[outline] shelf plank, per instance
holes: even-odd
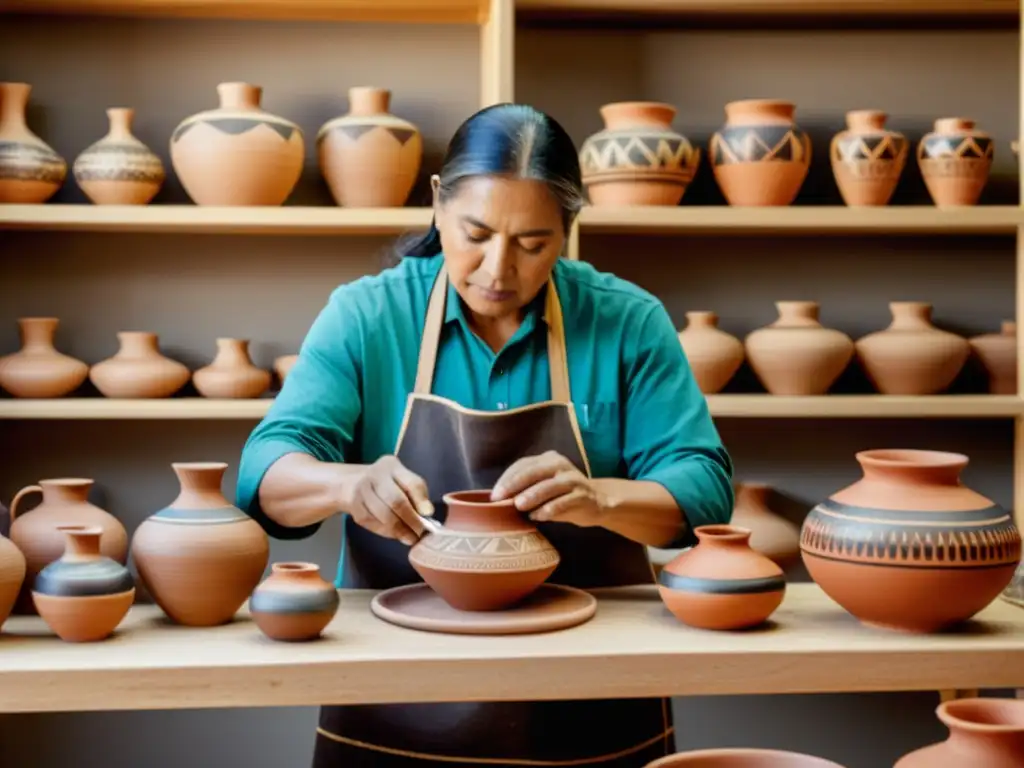
[[[0,399],[0,419],[15,420],[158,420],[259,420],[266,414],[272,402],[271,398],[245,399],[171,398],[163,399],[114,399],[96,397],[90,398],[28,399]]]
[[[517,10],[526,15],[560,16],[567,17],[594,15],[654,16],[704,15],[740,17],[749,16],[775,16],[788,17],[817,16],[885,18],[890,17],[908,18],[1007,17],[1018,14],[1020,6],[1018,0],[517,0]]]

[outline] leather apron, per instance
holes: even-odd
[[[496,766],[597,766],[601,768],[637,768],[675,751],[669,700],[659,699],[442,703],[326,706],[322,708],[312,768],[424,768],[431,765]],[[404,465],[425,480],[439,522],[446,516],[441,497],[451,491],[492,487],[506,468],[520,458],[554,449],[589,476],[590,469],[570,396],[564,329],[560,304],[552,279],[548,281],[545,309],[548,326],[548,354],[551,373],[551,401],[498,412],[469,410],[454,402],[430,394],[448,290],[447,273],[442,266],[429,300],[414,392],[410,394],[395,453]],[[604,529],[549,522],[538,526],[560,552],[561,562],[549,581],[582,588],[647,584],[655,581],[645,547]],[[370,532],[346,516],[341,588],[378,590],[422,581],[408,562],[408,546]]]

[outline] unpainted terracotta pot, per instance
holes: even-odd
[[[255,589],[249,601],[249,609],[253,619],[263,634],[272,639],[280,641],[307,641],[318,638],[337,613],[340,603],[338,592],[335,586],[321,577],[319,566],[306,562],[279,562],[271,564],[271,575]]]
[[[990,135],[976,128],[975,120],[959,117],[936,119],[933,131],[925,135],[918,144],[917,157],[924,182],[936,207],[967,206],[976,205],[989,178],[994,155],[994,142]]]
[[[104,205],[146,205],[158,193],[167,176],[162,162],[157,155],[132,134],[135,112],[133,108],[106,109],[109,125],[108,133],[81,153],[74,162],[72,171],[77,184],[93,203]]]
[[[889,203],[905,167],[910,145],[904,135],[886,128],[887,114],[879,110],[853,110],[846,114],[847,129],[839,133],[831,140],[830,151],[832,169],[841,195],[848,206],[883,206]]]
[[[560,561],[559,553],[526,516],[516,508],[512,500],[491,502],[489,490],[474,490],[448,494],[443,497],[447,512],[442,531],[426,533],[410,550],[408,561],[428,585],[454,608],[469,611],[499,610],[516,604],[535,591],[554,571]]]
[[[88,376],[89,365],[79,360],[56,350],[54,341],[59,319],[51,317],[27,317],[17,319],[22,347],[18,352],[0,358],[0,386],[15,397],[30,398],[56,398],[65,396],[78,389]]]
[[[769,495],[772,489],[769,484],[746,481],[734,483],[735,503],[730,522],[731,524],[751,531],[750,546],[756,551],[764,555],[784,569],[800,560],[800,550],[799,545],[800,527],[772,511],[768,503]]]
[[[937,707],[937,716],[950,731],[947,740],[913,752],[898,760],[894,768],[1019,768],[1024,765],[1024,701],[1001,698],[966,698],[944,702]]]
[[[170,397],[183,387],[190,379],[191,373],[185,365],[166,356],[160,352],[157,334],[150,332],[126,331],[116,334],[120,344],[118,352],[110,358],[92,366],[89,373],[90,380],[103,395],[110,398],[153,399]]]
[[[679,332],[678,336],[701,392],[705,394],[713,394],[718,392],[729,382],[739,369],[745,357],[743,344],[738,338],[718,328],[718,315],[710,311],[690,311],[686,313],[687,324],[685,328]]]
[[[856,453],[864,476],[809,511],[801,531],[801,550],[804,563],[813,580],[843,608],[866,624],[918,633],[935,632],[968,619],[991,603],[1008,586],[1021,559],[1021,536],[1009,512],[961,483],[961,474],[969,459],[961,454],[928,450],[882,449]]]
[[[249,355],[249,341],[243,339],[217,338],[218,353],[212,363],[194,372],[193,381],[197,390],[202,396],[210,398],[257,398],[269,388],[271,381],[271,373],[254,365]]]
[[[990,394],[1016,395],[1018,390],[1018,375],[1016,325],[1015,321],[1002,321],[1000,332],[980,335],[968,339],[972,351],[986,371],[988,377]]]
[[[793,752],[768,749],[746,748],[724,748],[681,752],[655,760],[647,764],[645,768],[844,768],[839,764],[819,757]]]
[[[26,560],[20,549],[7,537],[0,535],[0,630],[11,614],[23,585],[26,574]]]
[[[67,175],[67,163],[60,155],[29,128],[26,121],[26,110],[31,91],[30,84],[15,82],[0,82],[0,203],[38,204],[46,202],[60,189]]]
[[[276,373],[282,387],[288,374],[298,360],[299,356],[298,354],[278,356],[273,363],[274,372]]]
[[[670,103],[633,101],[604,104],[600,109],[605,128],[586,139],[580,148],[580,162],[582,177],[591,204],[620,206],[641,205],[678,205],[695,175],[700,163],[700,151],[682,134],[671,129],[676,110]]]

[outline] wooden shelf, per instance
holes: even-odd
[[[162,420],[166,419],[189,420],[211,419],[216,420],[258,420],[264,417],[273,399],[230,399],[226,400],[198,398],[136,399],[112,399],[96,397],[88,398],[30,399],[0,399],[0,419],[59,420]]]

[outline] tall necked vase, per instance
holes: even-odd
[[[918,145],[917,156],[923,179],[936,207],[967,206],[976,205],[988,181],[994,155],[994,142],[990,135],[976,128],[976,121],[960,117],[938,119],[934,123],[934,130],[923,137]]]
[[[160,189],[165,179],[165,171],[161,159],[133,135],[134,108],[111,108],[106,111],[109,122],[108,133],[81,153],[73,163],[73,175],[78,185],[93,203],[111,205],[143,205],[149,203]]]
[[[0,82],[0,203],[40,204],[50,199],[63,184],[67,173],[67,164],[65,160],[29,128],[26,121],[26,111],[32,86],[26,83],[10,82]]]
[[[57,318],[44,317],[18,318],[19,331],[22,346],[19,351],[0,358],[0,386],[15,397],[30,398],[55,398],[64,396],[78,389],[88,376],[89,368],[86,363],[60,352],[55,348],[54,341],[59,322]]]
[[[946,741],[929,746],[906,755],[897,762],[895,768],[1019,768],[1024,765],[1024,701],[999,698],[970,698],[944,702],[937,707],[937,716],[950,731]]]
[[[830,144],[832,169],[841,195],[848,206],[884,206],[890,201],[905,167],[909,145],[905,135],[885,128],[887,114],[879,110],[855,110],[846,113],[847,129],[837,134]]]

